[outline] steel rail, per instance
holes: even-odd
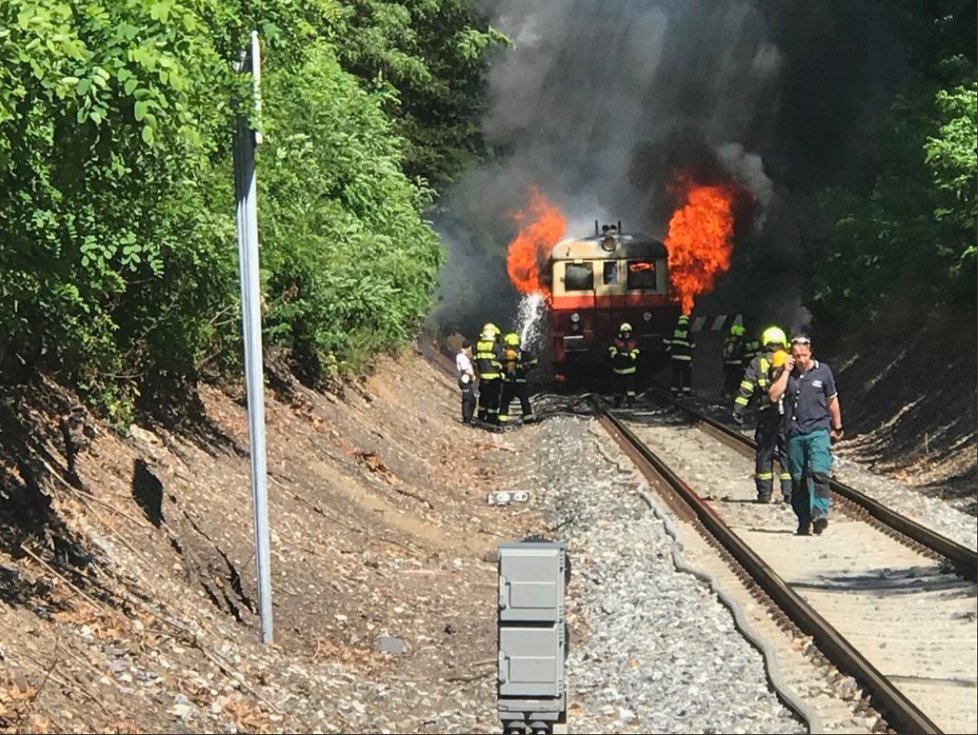
[[[854,677],[870,694],[873,707],[885,717],[889,726],[906,735],[937,734],[943,732],[834,628],[799,595],[736,534],[727,525],[718,514],[617,418],[605,406],[597,404],[599,416],[611,434],[631,458],[638,454],[640,469],[659,478],[688,505],[705,528],[750,575],[771,599],[783,610],[802,631],[813,638],[819,649],[841,671]]]
[[[873,498],[837,480],[830,479],[830,487],[833,492],[859,506],[876,520],[951,562],[961,576],[969,581],[978,581],[978,553],[892,510]],[[727,445],[747,456],[753,457],[757,445],[752,439],[688,406],[673,400],[657,388],[648,392],[659,401],[681,410],[701,424],[706,431]]]

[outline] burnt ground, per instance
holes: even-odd
[[[460,425],[454,380],[413,354],[380,362],[372,376],[333,395],[312,392],[282,373],[274,375],[266,395],[275,646],[259,645],[246,415],[240,390],[203,385],[199,416],[181,427],[133,426],[127,438],[110,431],[79,408],[73,396],[49,381],[5,392],[0,403],[0,663],[0,731],[150,732],[173,731],[460,731],[487,727],[471,710],[494,705],[496,571],[491,554],[499,542],[547,532],[537,515],[521,506],[489,507],[485,494],[512,486],[523,471],[517,447],[542,427],[495,436]],[[378,637],[393,636],[403,652],[379,652]]]

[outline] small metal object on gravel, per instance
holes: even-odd
[[[380,636],[377,640],[377,649],[381,652],[399,654],[404,653],[405,649],[405,644],[403,640],[399,638],[391,636]]]

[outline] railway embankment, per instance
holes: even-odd
[[[433,364],[441,359],[433,353],[382,360],[370,376],[336,395],[313,392],[273,368],[266,390],[275,646],[260,646],[253,556],[246,411],[239,387],[202,386],[194,417],[178,423],[139,422],[121,436],[80,409],[74,396],[48,382],[5,390],[0,401],[0,661],[0,731],[251,732],[497,732],[495,709],[496,544],[539,533],[568,540],[573,566],[570,601],[569,713],[571,729],[617,731],[696,729],[794,731],[802,726],[772,691],[770,664],[745,639],[709,585],[678,569],[669,531],[638,497],[639,481],[587,417],[575,414],[573,397],[537,399],[543,422],[497,435],[460,426],[455,381]],[[485,496],[499,490],[527,490],[529,502],[490,507]],[[750,492],[749,471],[739,481]]]
[[[496,568],[491,555],[498,542],[544,531],[531,506],[489,507],[486,494],[512,486],[522,471],[519,443],[533,441],[533,427],[518,436],[497,437],[459,425],[455,383],[414,354],[381,362],[370,377],[334,396],[309,391],[286,375],[274,375],[267,392],[268,456],[275,646],[260,646],[253,555],[246,410],[240,390],[203,386],[197,416],[179,425],[136,424],[122,437],[77,408],[76,398],[49,382],[5,391],[0,408],[0,661],[0,731],[62,732],[489,731],[496,726],[494,710]]]
[[[917,487],[922,493],[949,501],[954,507],[974,515],[978,514],[978,452],[978,362],[975,312],[936,307],[922,311],[919,304],[899,304],[890,300],[873,323],[844,335],[821,352],[827,352],[841,388],[847,439],[842,445],[844,454],[870,469]]]

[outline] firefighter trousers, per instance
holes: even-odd
[[[637,372],[623,373],[613,372],[614,390],[614,405],[616,408],[620,406],[624,397],[628,406],[633,405],[636,395]]]
[[[498,414],[502,388],[502,378],[480,379],[478,402],[478,416],[479,420],[490,423],[498,423]]]
[[[766,501],[770,499],[773,491],[774,464],[776,460],[780,465],[780,483],[782,498],[786,502],[790,500],[792,493],[792,477],[788,470],[782,430],[782,417],[773,406],[758,412],[754,438],[756,443],[755,462],[755,482],[758,500]]]
[[[692,361],[687,359],[681,359],[674,357],[672,359],[672,369],[673,379],[671,391],[674,393],[691,393],[691,385]]]
[[[533,413],[529,398],[529,387],[527,382],[523,381],[503,381],[501,400],[499,408],[499,423],[505,423],[509,421],[509,409],[511,404],[514,399],[518,399],[521,407],[523,422],[533,421]]]

